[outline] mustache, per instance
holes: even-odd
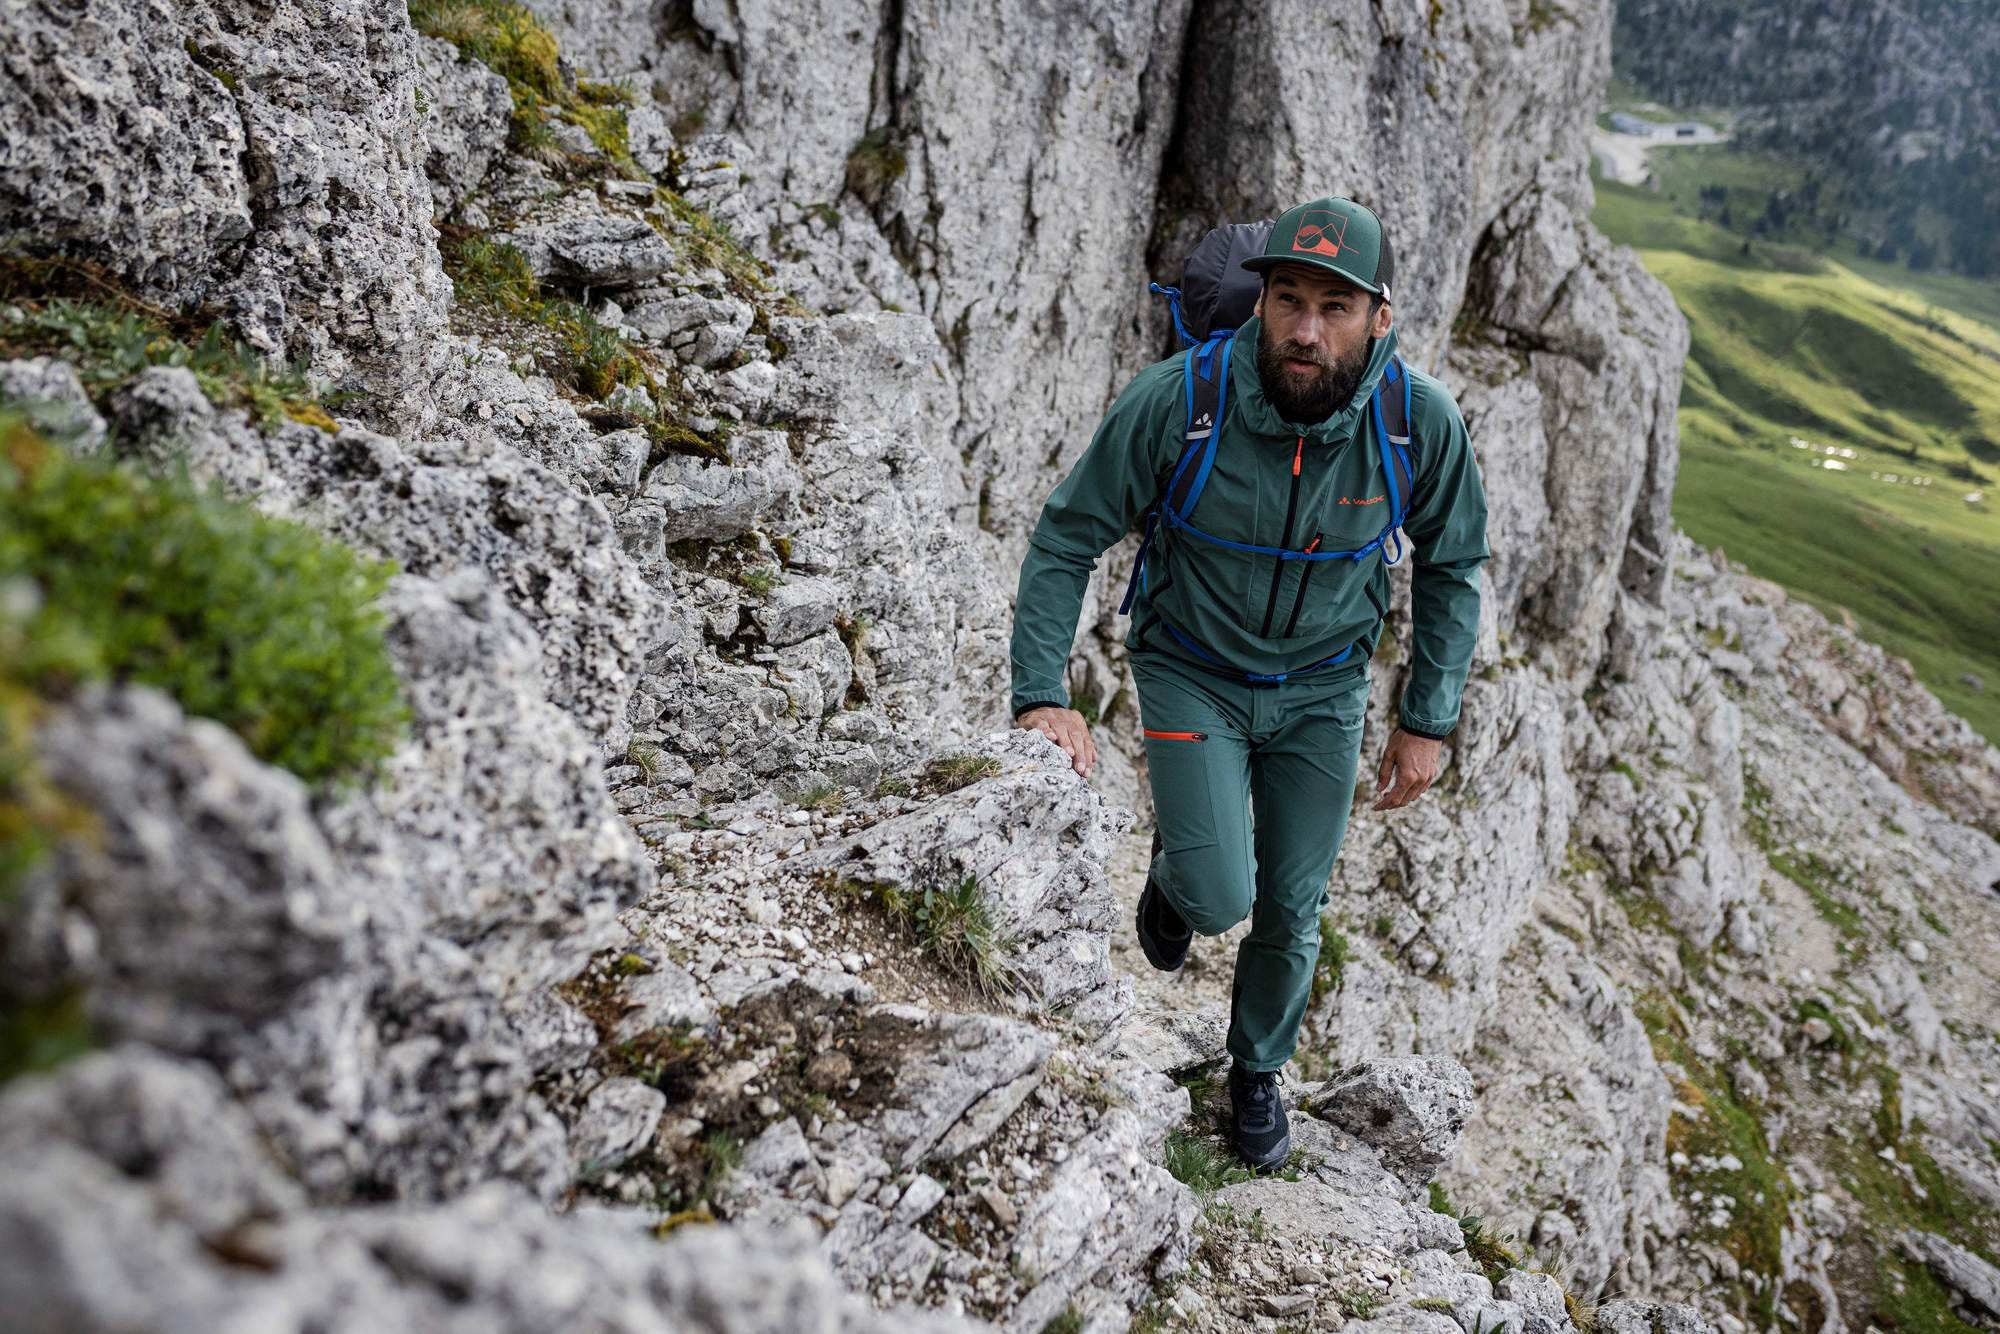
[[[1332,365],[1323,352],[1298,343],[1289,342],[1276,348],[1276,355],[1280,360],[1293,359],[1310,362],[1324,371]]]

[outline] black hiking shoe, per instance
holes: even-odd
[[[1170,973],[1179,970],[1185,962],[1191,943],[1192,931],[1149,874],[1137,908],[1137,935],[1143,951],[1153,968]]]
[[[1154,968],[1169,973],[1176,972],[1184,963],[1191,943],[1192,931],[1155,882],[1150,871],[1152,861],[1157,859],[1162,847],[1162,838],[1156,825],[1152,835],[1148,878],[1137,908],[1137,935],[1143,951]]]
[[[1281,1097],[1277,1072],[1247,1072],[1239,1063],[1232,1061],[1228,1079],[1232,1108],[1231,1145],[1247,1165],[1259,1169],[1269,1169],[1280,1165],[1288,1159],[1291,1147],[1288,1121]]]

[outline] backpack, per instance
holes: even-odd
[[[1317,551],[1318,542],[1298,551],[1235,541],[1197,529],[1189,520],[1214,465],[1219,429],[1227,407],[1228,370],[1235,332],[1252,313],[1262,280],[1240,262],[1265,250],[1273,220],[1254,223],[1231,224],[1211,230],[1187,256],[1178,288],[1152,283],[1149,290],[1167,300],[1174,328],[1185,349],[1186,410],[1184,448],[1164,490],[1145,514],[1139,552],[1118,613],[1128,614],[1146,581],[1146,559],[1155,536],[1170,530],[1198,540],[1283,561],[1362,560],[1380,550],[1386,565],[1398,564],[1409,547],[1401,529],[1413,504],[1413,470],[1410,454],[1411,389],[1408,373],[1399,356],[1392,357],[1371,399],[1370,412],[1387,481],[1389,516],[1380,534],[1353,551]],[[1272,684],[1347,660],[1355,643],[1333,656],[1283,673],[1250,673],[1230,666],[1152,608],[1152,614],[1177,642],[1210,668],[1252,684]]]

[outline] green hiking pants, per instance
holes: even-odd
[[[1250,685],[1195,668],[1160,652],[1138,651],[1130,659],[1138,689],[1160,845],[1150,871],[1169,902],[1199,935],[1219,935],[1248,916],[1252,924],[1237,953],[1227,1051],[1250,1071],[1279,1070],[1292,1055],[1310,992],[1319,946],[1319,919],[1353,799],[1369,688],[1367,659],[1274,685]]]

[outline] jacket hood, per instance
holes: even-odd
[[[1258,370],[1256,350],[1261,330],[1261,319],[1253,316],[1239,328],[1232,349],[1230,390],[1232,411],[1241,413],[1240,421],[1256,434],[1284,437],[1302,436],[1320,443],[1343,442],[1353,436],[1355,428],[1397,347],[1397,330],[1393,325],[1385,336],[1375,340],[1362,378],[1350,402],[1318,423],[1295,423],[1285,420],[1265,395]]]

